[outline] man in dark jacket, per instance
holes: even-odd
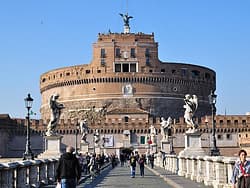
[[[79,162],[75,155],[73,155],[74,148],[72,146],[68,146],[66,149],[66,153],[65,153],[60,157],[58,165],[56,169],[56,180],[61,183],[61,187],[64,188],[75,188],[77,184],[77,183],[80,179],[81,175],[81,170]]]

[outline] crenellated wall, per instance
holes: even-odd
[[[103,122],[98,122],[89,126],[89,132],[87,139],[90,143],[90,147],[92,147],[93,137],[93,133],[95,129],[99,129],[101,136],[108,135],[113,135],[115,143],[123,143],[123,137],[122,137],[124,130],[130,130],[131,138],[133,137],[130,144],[141,150],[145,149],[148,143],[140,144],[141,137],[147,137],[150,133],[149,129],[150,125],[154,125],[157,132],[157,143],[160,148],[160,142],[162,138],[160,126],[160,118],[130,118],[127,123],[123,119],[110,116],[112,117]],[[222,155],[231,156],[236,155],[241,143],[242,143],[241,147],[245,146],[250,143],[245,139],[250,130],[250,116],[248,115],[222,116],[217,114],[216,119],[216,131],[217,145],[220,149]],[[1,132],[0,143],[3,143],[0,152],[1,157],[21,157],[25,149],[26,135],[26,127],[24,119],[12,119],[8,117],[6,118],[0,119],[0,128]],[[36,156],[44,151],[44,138],[43,136],[47,128],[48,121],[38,120],[31,119],[31,147]],[[57,128],[57,133],[63,135],[62,144],[63,150],[68,145],[75,146],[76,139],[79,148],[80,136],[79,130],[76,129],[76,123],[72,120],[68,120],[60,120],[60,124]],[[178,153],[184,148],[184,134],[187,129],[183,118],[173,119],[174,125],[172,130],[174,137],[173,143],[175,152]],[[200,126],[199,128],[202,133],[202,148],[208,153],[211,146],[212,133],[211,116],[196,119]],[[114,148],[121,147],[118,145],[114,145]]]

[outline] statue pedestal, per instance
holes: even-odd
[[[84,154],[88,152],[89,152],[89,143],[80,143],[80,152],[82,152]]]
[[[185,149],[180,152],[179,155],[180,156],[203,156],[205,155],[205,151],[202,149],[201,144],[201,134],[198,130],[197,132],[186,132],[185,135]]]
[[[61,140],[63,136],[59,135],[54,135],[56,136],[45,136],[45,152],[38,156],[40,158],[49,158],[54,157],[59,158],[62,153],[61,150]]]
[[[171,150],[171,145],[170,141],[166,140],[162,140],[161,143],[161,151],[162,151],[169,154]]]
[[[101,150],[100,146],[96,146],[95,149],[95,153],[97,154],[101,154]]]
[[[156,153],[157,151],[157,146],[154,142],[152,145],[151,143],[151,152],[149,153]]]

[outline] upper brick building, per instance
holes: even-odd
[[[80,114],[94,107],[97,111],[103,107],[107,107],[107,113],[119,109],[124,109],[128,108],[148,112],[150,116],[158,117],[162,116],[166,117],[170,116],[176,118],[183,116],[184,112],[183,106],[185,94],[194,94],[198,96],[199,102],[199,108],[195,115],[200,117],[211,113],[208,97],[210,90],[216,89],[216,75],[214,71],[208,68],[201,66],[181,63],[163,62],[158,58],[158,44],[154,39],[154,34],[132,33],[127,30],[123,33],[112,33],[98,34],[98,39],[93,45],[93,57],[90,64],[86,64],[67,67],[52,70],[41,75],[40,80],[40,89],[42,98],[41,113],[41,119],[46,120],[50,119],[50,111],[48,103],[50,96],[55,93],[59,94],[59,101],[64,104],[65,108],[63,109],[61,119],[68,119],[75,117],[82,118]]]

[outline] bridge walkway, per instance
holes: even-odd
[[[110,165],[102,171],[99,175],[92,179],[87,176],[82,176],[80,183],[76,188],[155,188],[153,187],[162,188],[213,188],[210,186],[206,186],[202,183],[198,183],[184,177],[179,176],[168,171],[160,167],[154,167],[152,170],[149,166],[145,166],[145,176],[143,177],[140,176],[139,167],[136,167],[136,174],[135,178],[130,178],[130,168],[125,166],[121,168],[120,164],[113,169]],[[47,185],[46,188],[54,188],[56,185]]]

